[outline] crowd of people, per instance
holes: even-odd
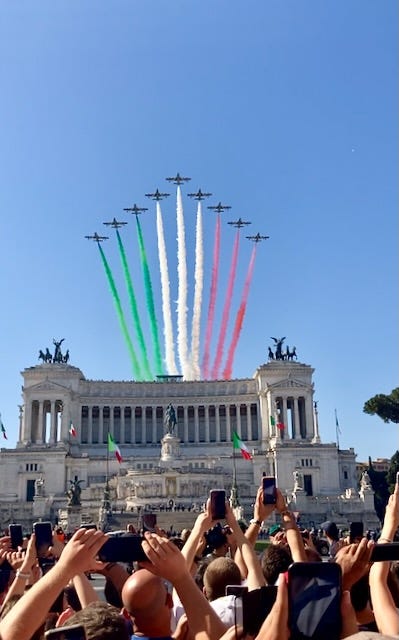
[[[86,640],[172,640],[234,640],[248,637],[263,640],[363,638],[386,637],[399,638],[399,590],[398,563],[387,561],[372,562],[373,549],[379,545],[392,543],[399,525],[399,486],[397,483],[387,505],[381,534],[377,542],[364,537],[353,543],[347,539],[336,539],[334,527],[330,528],[330,567],[321,558],[311,536],[304,536],[278,488],[275,505],[263,504],[262,487],[257,492],[253,516],[245,533],[226,502],[224,522],[218,523],[212,519],[209,500],[204,512],[199,514],[191,530],[183,530],[180,537],[168,538],[162,531],[145,532],[141,541],[145,559],[131,564],[99,561],[99,552],[109,537],[100,530],[81,527],[67,541],[60,530],[54,530],[53,541],[44,558],[38,558],[34,532],[17,550],[11,549],[10,536],[0,537],[0,640],[40,640],[49,629],[67,630],[72,625],[81,625]],[[270,517],[274,509],[278,511],[281,524],[271,535],[270,543],[259,557],[255,550],[255,544],[264,521]],[[292,576],[301,574],[306,577],[307,585],[301,593],[292,590]],[[104,594],[99,594],[89,577],[97,572],[105,578]],[[338,576],[335,591],[323,579],[323,575]],[[294,606],[298,614],[299,624],[293,617]],[[127,531],[126,537],[137,535]]]

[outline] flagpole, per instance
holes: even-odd
[[[234,444],[234,440],[233,439],[232,446],[233,472],[233,476],[231,492],[230,497],[230,506],[233,508],[239,506],[238,497],[236,477],[236,461]]]

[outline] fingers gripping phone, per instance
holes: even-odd
[[[276,481],[275,477],[267,476],[262,477],[263,497],[263,504],[268,505],[272,504],[276,504],[277,497],[276,490]]]
[[[18,550],[19,547],[22,547],[23,543],[23,534],[22,525],[18,524],[10,524],[8,528],[9,528],[9,532],[11,540],[11,546],[13,550]]]
[[[341,629],[341,615],[340,611],[341,595],[341,567],[335,563],[307,563],[293,563],[288,570],[289,623],[291,631],[290,640],[339,640]]]
[[[37,554],[39,561],[47,556],[48,550],[50,546],[52,546],[53,541],[52,538],[52,527],[51,522],[35,522],[33,526],[33,530],[35,534],[36,540],[36,546]]]
[[[226,495],[224,490],[210,490],[210,500],[211,514],[212,520],[222,520],[226,517],[225,507]]]

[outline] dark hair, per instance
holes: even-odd
[[[293,561],[289,548],[285,546],[279,546],[271,544],[265,550],[261,559],[261,566],[263,574],[268,585],[274,585],[276,582],[280,573],[284,573]]]
[[[64,595],[69,606],[76,612],[76,611],[80,611],[82,608],[78,595],[74,586],[70,585],[64,588]]]

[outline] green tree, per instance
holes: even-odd
[[[391,493],[393,492],[396,481],[396,475],[399,471],[399,451],[396,451],[392,457],[390,461],[390,465],[386,476],[389,487]]]
[[[374,502],[375,510],[380,521],[382,522],[384,518],[386,504],[387,504],[390,494],[386,477],[386,473],[377,471],[373,468],[371,459],[369,456],[369,466],[367,470],[370,478],[371,485],[374,491]]]
[[[378,415],[384,422],[389,423],[387,422],[399,423],[399,387],[394,389],[393,389],[390,395],[378,394],[366,401],[363,408],[364,412],[371,415]]]

